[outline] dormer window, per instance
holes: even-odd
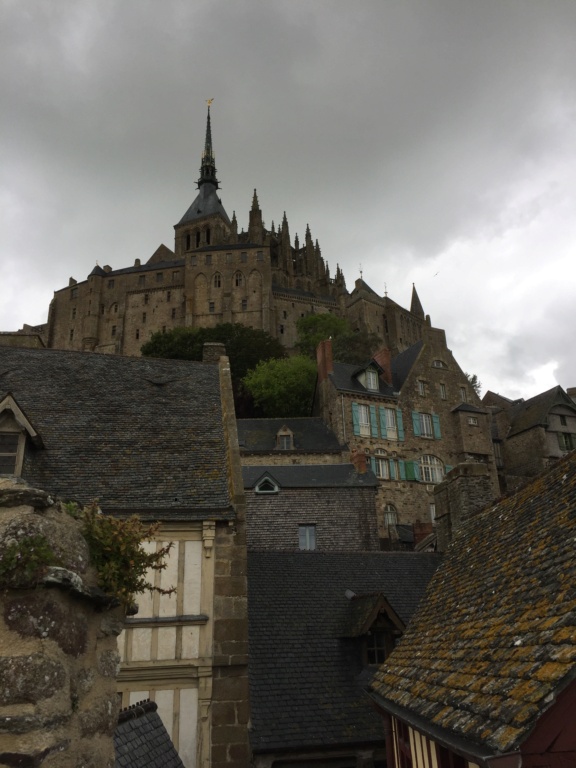
[[[276,446],[278,450],[291,450],[294,448],[293,433],[288,427],[284,426],[278,432],[276,436]]]
[[[20,436],[19,432],[0,432],[0,474],[7,474],[12,475],[16,474],[18,451]]]
[[[273,494],[278,493],[279,489],[278,485],[269,477],[263,477],[258,483],[255,487],[255,492],[261,494]]]
[[[373,391],[378,391],[379,389],[378,375],[376,371],[372,369],[367,369],[365,373],[366,377],[366,388]]]

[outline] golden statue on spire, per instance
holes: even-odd
[[[214,100],[214,98],[209,98],[211,99],[207,99],[206,102],[208,106],[209,108]]]

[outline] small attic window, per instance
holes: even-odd
[[[279,487],[268,477],[264,477],[255,487],[255,493],[266,494],[278,493]]]
[[[373,369],[367,369],[365,373],[366,377],[366,388],[373,391],[379,391],[378,377],[378,373]]]
[[[447,369],[447,366],[442,360],[436,359],[434,360],[433,361],[432,366],[436,368]]]
[[[294,447],[293,433],[288,427],[284,426],[278,432],[276,436],[276,448],[279,450],[292,450]]]

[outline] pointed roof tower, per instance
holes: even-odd
[[[413,284],[412,296],[411,301],[410,312],[420,318],[424,319],[425,316],[424,311],[415,287],[414,282]]]
[[[197,183],[199,190],[197,197],[179,222],[177,227],[205,217],[219,215],[230,225],[230,220],[217,194],[219,183],[216,176],[215,160],[212,143],[210,105],[210,99],[208,105],[205,144],[202,156],[200,175]]]

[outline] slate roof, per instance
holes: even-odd
[[[117,768],[185,768],[157,711],[157,703],[146,700],[120,712],[119,722],[114,735],[114,740]]]
[[[377,487],[379,483],[375,475],[370,469],[359,475],[352,464],[316,465],[310,464],[306,465],[263,465],[243,466],[242,470],[245,489],[252,489],[264,475],[273,478],[281,488],[332,487]]]
[[[454,539],[402,641],[375,676],[371,688],[376,699],[385,708],[426,728],[439,728],[447,742],[461,738],[479,755],[496,755],[516,750],[560,691],[576,677],[576,456],[574,451],[548,471],[511,496],[473,516]]]
[[[537,426],[546,426],[548,414],[553,406],[558,405],[565,405],[576,411],[576,407],[571,399],[560,386],[556,386],[525,401],[513,405],[509,411],[509,416],[511,424],[509,437]]]
[[[347,588],[358,595],[382,591],[402,621],[407,622],[412,615],[439,560],[439,555],[431,554],[372,552],[368,553],[258,552],[248,552],[248,600],[250,652],[251,744],[255,751],[309,747],[324,747],[370,741],[383,742],[382,724],[361,687],[362,671],[357,640],[346,640],[351,620],[351,601],[344,595]]]
[[[379,392],[366,389],[355,376],[359,371],[358,365],[333,362],[333,373],[329,374],[329,377],[338,391],[346,392],[354,394],[386,397],[387,398],[396,397],[394,388],[379,379]]]
[[[278,431],[285,426],[289,428],[293,434],[294,452],[329,453],[340,453],[343,447],[339,443],[337,437],[321,418],[311,417],[282,419],[237,419],[238,436],[241,451],[253,453],[275,451],[279,453],[291,453],[286,451],[277,451],[276,446],[276,438]]]
[[[400,391],[418,357],[423,346],[423,341],[421,340],[416,343],[393,358],[391,362],[393,380],[393,384],[396,391]]]
[[[98,498],[104,511],[125,511],[154,516],[160,512],[176,519],[220,518],[233,516],[227,482],[227,456],[222,417],[218,365],[197,362],[126,357],[45,349],[0,348],[0,401],[10,392],[42,439],[44,450],[27,449],[22,475],[29,483],[61,497],[86,502]]]
[[[205,183],[200,186],[197,196],[179,222],[179,225],[195,221],[208,216],[219,214],[226,222],[231,223],[228,216],[217,193],[217,187],[213,184],[209,183]]]

